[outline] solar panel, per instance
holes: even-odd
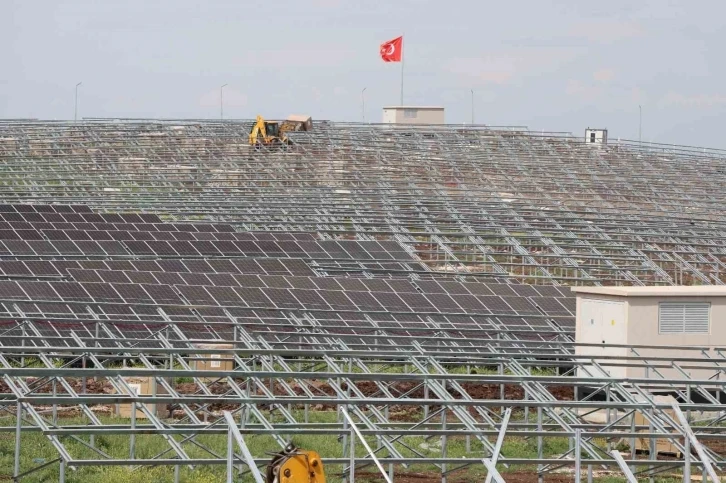
[[[285,266],[279,260],[273,259],[258,259],[257,262],[260,267],[269,275],[276,274],[289,275],[289,273]]]
[[[54,290],[65,300],[74,301],[89,301],[92,299],[80,283],[74,282],[49,282]]]
[[[100,278],[101,277],[102,281],[109,283],[130,283],[130,281],[124,272],[120,271],[108,270],[100,270],[96,272]]]
[[[185,284],[186,282],[179,273],[167,272],[150,272],[155,278],[159,283],[168,285],[172,286]]]
[[[496,295],[505,296],[516,296],[516,294],[509,284],[487,284],[488,288]]]
[[[85,290],[95,301],[112,302],[119,302],[123,300],[119,295],[110,285],[103,283],[87,283],[83,282],[82,285]]]
[[[76,241],[75,244],[82,254],[89,255],[105,255],[106,253],[102,246],[98,242],[89,240],[90,241]]]
[[[261,288],[262,292],[270,299],[275,306],[282,308],[301,308],[301,304],[295,297],[289,289],[271,288]]]
[[[368,290],[361,280],[349,278],[338,278],[337,281],[342,288],[347,291],[366,291]]]
[[[402,293],[398,293],[398,295],[412,310],[417,311],[424,311],[428,312],[432,311],[436,311],[435,307],[432,304],[426,297],[422,295],[417,293],[404,292]]]
[[[25,263],[21,261],[16,261],[4,260],[0,262],[0,268],[5,275],[18,275],[29,276],[34,273],[27,267]]]
[[[238,305],[243,304],[242,300],[236,292],[230,287],[214,286],[216,287],[206,287],[207,292],[211,295],[218,304],[223,305]]]
[[[383,308],[370,293],[366,292],[346,292],[346,294],[360,309],[365,310],[372,310],[374,311],[383,310]]]
[[[499,296],[477,296],[480,302],[489,310],[493,313],[497,314],[501,314],[514,313],[514,310]]]
[[[220,274],[206,274],[206,276],[214,286],[224,287],[228,287],[237,286],[237,282],[231,274],[227,273]]]
[[[153,255],[155,254],[154,250],[150,248],[147,242],[141,241],[136,241],[128,240],[124,242],[130,254],[138,255]]]
[[[446,294],[428,294],[427,298],[438,311],[443,312],[456,312],[462,310],[452,297]]]
[[[467,311],[480,312],[488,313],[489,311],[479,300],[476,296],[463,294],[461,295],[456,295],[455,298],[456,303],[463,309]]]
[[[217,256],[221,254],[211,241],[193,241],[191,242],[187,242],[192,244],[195,249],[202,255],[208,255]]]
[[[558,299],[551,297],[531,297],[530,300],[543,310],[545,314],[556,316],[557,315],[570,315],[570,312],[563,305],[559,303]]]
[[[495,295],[484,283],[461,283],[462,287],[464,288],[474,295]]]
[[[556,286],[543,285],[531,286],[538,294],[544,297],[560,297],[563,295],[559,291]]]
[[[53,263],[46,261],[42,261],[28,260],[24,263],[33,275],[42,276],[56,276],[60,275],[59,271],[55,267]]]
[[[313,310],[328,310],[331,308],[326,301],[321,297],[320,293],[314,290],[302,289],[294,289],[295,296],[306,309]]]
[[[179,276],[183,279],[186,284],[191,285],[212,285],[211,281],[202,273],[180,273]]]
[[[256,306],[270,306],[271,302],[267,298],[261,290],[260,288],[252,287],[235,287],[234,289],[235,291],[247,305],[255,307]]]
[[[47,282],[37,281],[19,281],[18,285],[28,296],[32,300],[38,300],[42,301],[47,300],[60,300],[60,298]]]
[[[317,286],[312,279],[308,277],[295,276],[293,277],[285,277],[286,282],[290,284],[293,287],[299,289],[316,289]]]
[[[324,290],[341,290],[342,287],[338,284],[337,280],[333,278],[313,278],[312,281],[316,284],[319,289]]]
[[[115,283],[111,285],[119,295],[128,303],[153,303],[156,301],[141,287],[143,286],[133,283]]]
[[[157,281],[152,272],[141,272],[131,271],[126,273],[126,275],[132,283],[142,284],[146,284],[169,283],[167,282]],[[182,283],[181,278],[175,283]]]
[[[147,285],[145,284],[141,286],[152,298],[157,304],[180,304],[181,301],[175,291],[169,285]],[[172,314],[167,307],[167,313]]]
[[[341,291],[329,291],[325,291],[318,293],[330,307],[334,309],[341,310],[355,310],[356,308],[355,304]]]
[[[184,260],[183,263],[187,268],[190,273],[216,273],[214,269],[210,265],[207,261],[203,260]]]
[[[540,313],[533,304],[523,297],[517,297],[503,296],[502,299],[513,309],[520,315],[535,315]]]
[[[111,255],[125,255],[129,254],[122,244],[116,241],[101,241],[97,242],[99,246],[106,254]]]
[[[103,281],[99,275],[93,270],[86,270],[72,269],[68,272],[74,280],[78,282],[95,282],[99,283]]]
[[[160,261],[158,262],[154,260],[133,260],[129,262],[134,268],[135,270],[142,271],[160,271],[158,263],[163,263],[167,261]]]

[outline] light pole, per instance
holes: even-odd
[[[74,118],[74,122],[77,121],[78,105],[78,87],[81,86],[82,82],[78,82],[75,87],[75,99]]]
[[[220,87],[220,119],[224,119],[223,104],[223,89],[229,84],[225,84]]]
[[[642,107],[643,106],[639,105],[639,144],[642,144]]]
[[[364,87],[361,92],[361,104],[362,120],[365,124],[365,92],[367,88],[368,87]]]
[[[474,91],[475,90],[471,89],[471,123],[473,126],[474,122]]]

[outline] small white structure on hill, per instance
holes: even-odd
[[[607,129],[596,129],[587,127],[585,134],[585,141],[587,144],[602,145],[606,145],[607,143],[608,132]]]
[[[383,108],[383,123],[390,124],[444,124],[445,120],[443,107],[424,106],[390,106]]]
[[[700,358],[704,359],[703,369],[689,368],[684,371],[694,379],[710,379],[717,371],[715,364],[713,369],[707,369],[707,356],[716,359],[721,357],[714,349],[726,347],[726,286],[654,286],[650,287],[572,287],[577,299],[576,320],[576,342],[593,346],[576,347],[576,354],[590,356],[614,377],[621,378],[686,379],[685,374],[669,363],[658,368],[659,375],[652,370],[647,370],[642,363],[627,365],[616,357],[632,357],[637,356],[659,358]],[[663,348],[637,348],[637,355],[628,346],[668,346]],[[594,375],[602,375],[595,366],[585,366]],[[597,359],[600,354],[612,359]],[[699,347],[706,351],[686,349]],[[607,365],[612,363],[624,365],[619,366]]]

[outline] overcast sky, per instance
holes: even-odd
[[[610,0],[605,2],[518,0],[275,0],[268,11],[260,0],[3,0],[0,4],[0,117],[73,118],[75,83],[82,82],[79,92],[79,117],[140,117],[219,118],[219,85],[225,84],[225,118],[250,118],[259,113],[272,118],[301,112],[319,119],[361,121],[361,90],[365,88],[366,120],[380,122],[382,106],[399,103],[401,65],[381,62],[378,44],[404,33],[405,104],[444,105],[447,123],[471,121],[471,88],[474,92],[476,122],[494,125],[525,125],[534,130],[567,131],[583,136],[586,126],[609,128],[611,137],[638,139],[638,104],[643,106],[643,140],[726,148],[726,138],[720,132],[725,120],[726,94],[724,53],[726,1]]]

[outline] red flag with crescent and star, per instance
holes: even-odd
[[[402,50],[403,38],[402,36],[383,43],[380,47],[380,55],[384,62],[401,62],[402,58]]]

